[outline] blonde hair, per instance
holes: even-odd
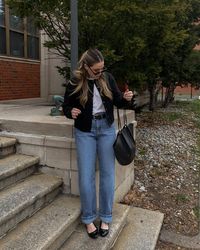
[[[82,106],[86,106],[85,105],[88,99],[89,89],[87,75],[88,77],[87,72],[85,68],[85,64],[89,66],[90,67],[97,63],[104,61],[104,60],[103,56],[99,50],[95,49],[89,49],[83,53],[78,63],[78,69],[74,71],[74,75],[75,79],[74,81],[77,86],[75,89],[72,94],[79,92],[80,92],[80,97],[79,95],[80,102]],[[112,99],[112,93],[109,88],[106,82],[106,78],[104,74],[101,74],[99,78],[98,80],[97,78],[97,83],[100,90],[100,94]]]

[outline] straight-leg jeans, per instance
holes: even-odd
[[[112,210],[114,197],[115,179],[115,158],[114,153],[113,146],[116,136],[114,122],[110,127],[108,124],[106,119],[102,119],[98,120],[93,119],[91,132],[83,132],[76,128],[75,129],[75,139],[77,151],[78,168],[79,178],[79,186],[81,205],[82,216],[81,217],[83,223],[88,224],[92,223],[98,216],[103,222],[110,223],[112,220]],[[96,161],[97,157],[99,162],[99,213],[97,213],[96,186],[95,176],[96,168]]]

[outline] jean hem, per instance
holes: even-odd
[[[112,215],[99,215],[100,220],[106,223],[111,223],[112,221]]]
[[[93,216],[91,217],[87,217],[89,218],[82,217],[81,219],[82,223],[87,224],[89,224],[93,222],[97,219],[97,216]]]

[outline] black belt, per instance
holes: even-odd
[[[105,113],[101,114],[97,114],[92,116],[94,118],[92,119],[98,120],[103,119],[107,116],[106,115]]]

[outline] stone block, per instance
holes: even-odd
[[[77,162],[77,154],[76,149],[71,149],[70,152],[71,164],[70,168],[72,169],[70,170],[77,171],[78,171]]]
[[[127,178],[122,182],[115,188],[115,199],[114,197],[115,202],[119,202],[122,201],[123,198],[126,193],[127,195],[127,193],[130,189],[134,182],[134,168],[128,177],[127,175]]]
[[[71,186],[70,171],[68,170],[59,169],[55,168],[46,166],[42,166],[41,171],[42,172],[50,175],[57,176],[61,178],[62,178],[63,182],[63,193],[69,194],[71,190],[70,184]]]
[[[65,148],[67,149],[67,147],[68,149],[71,142],[71,139],[66,137],[52,136],[45,136],[45,146],[50,147]]]
[[[17,153],[22,154],[37,156],[40,158],[40,163],[38,164],[42,165],[45,165],[46,161],[46,159],[45,148],[41,146],[37,145],[26,144],[20,143],[17,147]]]
[[[79,195],[79,191],[78,180],[78,172],[76,171],[71,171],[71,194],[75,195]]]
[[[54,167],[60,169],[70,169],[70,152],[64,148],[58,148],[50,147],[46,147],[46,160],[45,165],[52,167]]]
[[[118,165],[120,164],[116,162],[118,161],[116,161],[115,182],[116,187],[118,187],[120,184],[121,183],[131,174],[134,168],[134,164],[133,162],[130,164],[126,166]]]

